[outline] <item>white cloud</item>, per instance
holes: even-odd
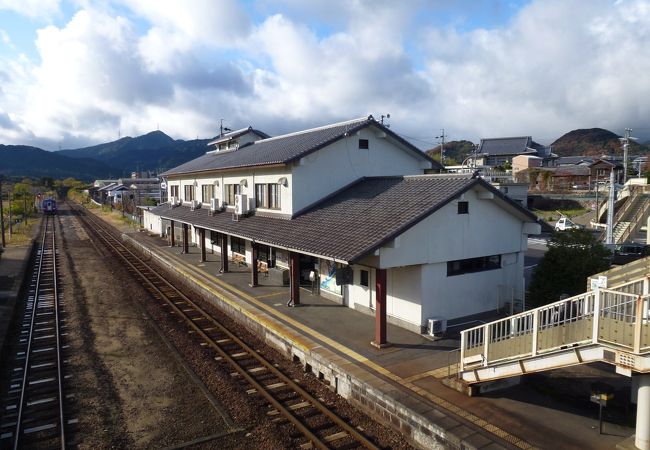
[[[47,142],[99,142],[127,134],[138,135],[157,128],[179,138],[209,137],[215,134],[221,117],[232,127],[252,125],[273,134],[369,114],[391,113],[394,131],[432,141],[443,127],[451,139],[530,134],[537,140],[548,142],[573,128],[602,126],[619,132],[624,126],[639,127],[648,116],[650,87],[646,74],[650,72],[650,2],[639,0],[617,1],[537,0],[522,8],[505,26],[465,31],[452,23],[446,28],[423,25],[417,8],[394,2],[343,1],[306,3],[289,0],[274,4],[261,0],[245,9],[235,0],[186,2],[119,0],[119,4],[101,2],[101,11],[78,1],[79,10],[64,26],[41,28],[36,42],[39,60],[0,58],[0,108],[2,123],[0,141],[9,142],[43,139]]]
[[[60,0],[0,0],[0,10],[9,10],[31,18],[48,19],[59,12],[59,8]]]

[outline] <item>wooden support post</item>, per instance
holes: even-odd
[[[171,220],[170,223],[170,246],[173,247],[175,246],[175,225],[173,220]]]
[[[221,257],[222,267],[220,271],[222,273],[228,273],[228,252],[227,239],[227,235],[221,233],[219,236],[221,248]]]
[[[189,232],[188,228],[189,228],[188,224],[183,223],[182,227],[183,231],[183,240],[182,253],[185,254],[189,253],[189,242],[188,244],[189,236]]]
[[[252,241],[252,259],[251,278],[251,282],[250,287],[254,287],[258,286],[258,244]]]
[[[375,323],[375,340],[371,344],[378,348],[383,348],[389,346],[389,344],[386,339],[386,334],[387,322],[386,318],[387,296],[387,273],[386,269],[376,269],[376,279],[375,306],[376,304],[375,313],[376,318]]]
[[[287,306],[296,306],[300,305],[300,291],[299,293],[300,285],[299,253],[291,252],[289,254],[290,276],[290,299]]]
[[[203,227],[199,229],[200,243],[200,247],[201,251],[200,262],[205,262],[206,260],[206,246],[205,242],[206,236],[206,231]]]

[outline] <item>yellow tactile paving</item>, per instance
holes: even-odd
[[[256,299],[260,299],[272,297],[282,295],[286,295],[286,293],[282,292],[279,292],[275,293],[269,294],[253,297]]]
[[[449,367],[444,367],[406,378],[402,378],[377,364],[360,354],[348,348],[326,336],[281,313],[271,306],[267,305],[255,298],[214,276],[185,265],[185,262],[173,255],[167,254],[167,256],[177,260],[182,266],[175,266],[175,270],[187,277],[192,277],[184,268],[188,267],[193,272],[212,281],[228,291],[245,299],[271,314],[280,318],[303,332],[325,343],[358,362],[383,375],[427,399],[438,406],[447,410],[467,420],[489,432],[522,449],[526,450],[536,448],[530,444],[500,428],[436,395],[429,392],[413,384],[412,382],[430,375],[439,378],[445,377]],[[195,282],[218,297],[223,301],[247,316],[252,316],[241,305],[219,292],[212,289],[200,280],[193,277]],[[263,324],[272,330],[280,331],[274,321],[263,320]],[[296,339],[303,351],[307,351],[310,347]],[[255,317],[258,321],[263,318]],[[445,375],[440,376],[443,370]]]

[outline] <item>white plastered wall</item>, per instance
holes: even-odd
[[[500,285],[514,290],[514,298],[523,298],[523,264],[526,247],[524,220],[508,212],[498,198],[488,199],[479,198],[478,190],[470,190],[463,195],[462,200],[469,203],[469,214],[458,214],[458,199],[451,202],[402,234],[395,240],[379,250],[381,267],[388,268],[388,285],[389,303],[387,313],[409,322],[424,325],[427,318],[438,316],[452,319],[496,309]],[[487,271],[447,276],[447,261],[466,259],[501,254],[501,268]]]
[[[178,185],[181,199],[184,201],[184,186],[197,184],[195,195],[196,200],[202,201],[202,185],[213,185],[215,198],[218,198],[222,203],[225,197],[225,184],[240,184],[241,193],[246,195],[249,203],[249,208],[253,210],[255,203],[255,184],[260,183],[277,183],[282,178],[287,178],[287,186],[280,187],[280,210],[267,210],[270,212],[286,214],[291,214],[292,206],[292,197],[291,193],[292,183],[292,176],[289,168],[279,167],[278,168],[258,169],[250,169],[246,170],[225,172],[218,176],[216,174],[206,175],[186,176],[170,178],[168,181],[169,186]],[[203,202],[204,207],[210,207],[209,202]],[[261,208],[260,211],[266,211]]]
[[[150,212],[145,210],[143,213],[143,226],[148,232],[155,233],[160,235],[162,232],[162,222],[161,217]]]
[[[422,174],[431,165],[408,150],[401,148],[388,137],[384,138],[378,137],[373,127],[369,127],[336,142],[303,158],[293,168],[293,182],[300,188],[293,191],[293,207],[295,213],[330,194],[363,177],[374,176],[394,176]],[[358,139],[369,139],[369,149],[358,149]]]

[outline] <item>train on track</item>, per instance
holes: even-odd
[[[50,197],[42,200],[41,206],[41,210],[44,214],[49,215],[53,215],[57,213],[57,204],[55,199]]]

